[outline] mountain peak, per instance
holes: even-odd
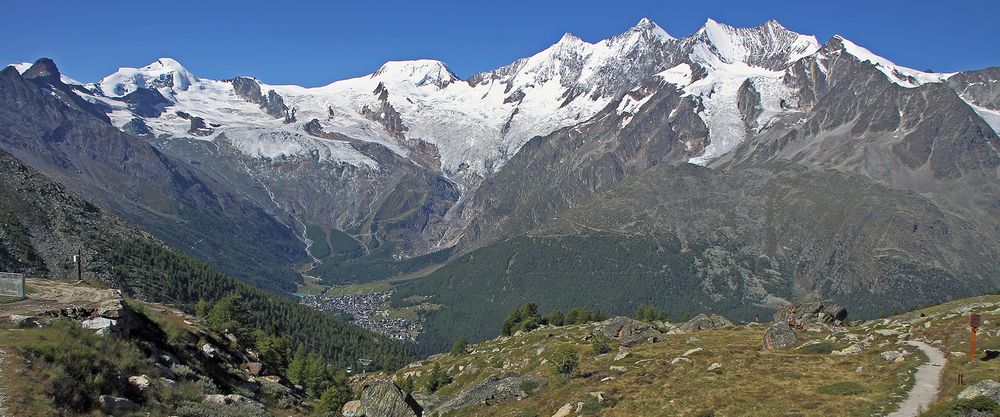
[[[416,59],[418,60],[390,61],[382,65],[371,77],[394,83],[412,82],[416,86],[432,85],[442,88],[459,79],[443,62],[429,59]]]
[[[671,40],[675,38],[672,36],[649,18],[644,17],[635,25],[629,31],[644,32],[649,33],[662,40]]]
[[[714,67],[716,59],[724,63],[742,62],[754,66],[777,70],[802,57],[813,53],[819,49],[819,43],[813,36],[803,35],[789,30],[773,19],[754,27],[737,28],[708,18],[706,22],[690,39],[705,46],[705,48],[696,48],[693,58]]]
[[[584,41],[570,32],[565,32],[557,43],[557,44],[574,43],[583,43]]]
[[[40,78],[50,78],[54,80],[60,79],[60,73],[55,63],[50,58],[40,58],[33,63],[25,72],[21,75],[28,79]]]
[[[163,57],[141,68],[133,68],[123,67],[114,73],[104,78],[98,83],[104,94],[115,96],[121,96],[142,88],[166,88],[184,91],[193,83],[199,81],[194,75],[177,61],[171,58]]]

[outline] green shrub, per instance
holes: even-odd
[[[606,335],[599,332],[594,334],[591,340],[592,351],[595,356],[607,353],[611,351],[611,339]]]
[[[867,392],[867,389],[862,385],[855,382],[846,381],[844,382],[839,382],[823,386],[818,388],[818,392],[824,394],[847,396],[848,395],[855,395]]]
[[[344,404],[351,400],[353,395],[350,387],[347,381],[346,374],[341,378],[337,378],[336,382],[324,391],[321,396],[318,404],[314,412],[316,416],[339,416],[342,408]]]
[[[455,341],[452,345],[450,352],[453,355],[458,356],[467,353],[468,347],[467,339],[464,335],[460,335]]]
[[[193,369],[186,365],[180,364],[172,364],[169,369],[180,379],[197,379],[197,373]]]
[[[451,378],[440,368],[439,364],[435,363],[430,374],[425,386],[429,392],[433,393],[435,392],[445,385],[451,382]]]
[[[568,344],[564,344],[555,350],[550,360],[554,367],[557,373],[565,375],[570,375],[576,370],[579,364],[579,356],[577,348]]]
[[[399,389],[405,393],[409,394],[413,392],[415,385],[413,378],[409,374],[405,378],[401,378],[394,381],[394,383]]]
[[[262,400],[270,404],[274,404],[281,408],[288,408],[296,402],[294,394],[291,388],[285,386],[280,384],[266,381],[262,381],[260,388],[259,395]]]
[[[665,312],[657,309],[650,305],[639,305],[636,310],[635,317],[636,320],[651,322],[656,321],[665,321],[669,319],[669,315]]]

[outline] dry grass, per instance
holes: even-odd
[[[592,355],[589,343],[583,340],[595,325],[585,325],[562,328],[544,328],[518,337],[502,338],[472,346],[472,353],[456,357],[449,354],[438,355],[418,365],[397,372],[396,377],[414,372],[419,388],[434,362],[440,364],[456,381],[439,391],[439,398],[447,398],[493,374],[499,375],[510,372],[548,376],[553,382],[538,394],[521,401],[466,408],[449,414],[453,416],[495,415],[500,416],[549,416],[566,403],[583,402],[592,415],[615,416],[713,415],[718,416],[868,416],[890,410],[911,382],[912,372],[924,358],[913,354],[903,363],[891,363],[881,358],[877,348],[858,355],[838,356],[801,350],[763,351],[760,346],[765,326],[757,325],[670,335],[665,342],[635,346],[624,359],[614,361],[618,350],[596,357]],[[541,363],[560,344],[575,344],[581,352],[579,375],[561,382],[550,365]],[[821,387],[839,383],[862,388],[860,393],[821,393]],[[801,343],[824,339],[828,333],[800,332]],[[704,350],[689,356],[690,361],[672,365],[671,360],[698,346]],[[849,344],[842,334],[832,340],[835,349],[842,349]],[[590,392],[603,392],[609,402],[598,404]],[[722,365],[721,370],[710,373],[707,369],[715,361]],[[625,366],[627,371],[612,371],[610,366]],[[699,340],[689,343],[691,336]]]

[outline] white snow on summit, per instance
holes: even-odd
[[[869,62],[886,75],[889,80],[903,87],[912,88],[928,83],[943,82],[955,73],[937,73],[921,71],[897,65],[887,59],[877,55],[866,49],[837,34],[834,38],[842,43],[846,52],[863,62]]]
[[[169,58],[160,58],[155,62],[138,69],[124,67],[101,80],[98,85],[105,95],[116,97],[125,95],[134,91],[139,88],[153,88],[160,89],[171,88],[175,91],[185,91],[192,84],[199,80],[176,60]]]

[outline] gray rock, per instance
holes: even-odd
[[[788,306],[774,314],[773,322],[787,322],[793,319],[797,323],[827,323],[832,324],[846,321],[848,314],[847,310],[839,304],[829,300],[808,302]]]
[[[151,382],[148,376],[144,375],[139,375],[137,376],[132,376],[128,378],[128,382],[137,388],[141,391],[143,391],[149,388]]]
[[[361,405],[360,400],[352,400],[344,404],[341,411],[342,416],[347,417],[355,417],[359,415],[360,405]]]
[[[778,349],[787,349],[797,344],[797,338],[793,328],[785,322],[777,322],[769,327],[765,332],[763,340],[763,347],[765,350]]]
[[[646,342],[656,342],[662,340],[663,334],[660,330],[649,324],[626,317],[621,316],[617,316],[606,321],[602,324],[598,331],[606,336],[618,339],[621,346],[628,347],[637,345]]]
[[[36,326],[36,322],[34,317],[32,317],[21,315],[11,315],[10,319],[14,326],[18,328],[27,328]]]
[[[134,411],[138,408],[138,405],[130,400],[125,398],[116,397],[108,395],[102,395],[98,397],[98,402],[101,410],[106,413],[113,416],[122,415]]]
[[[699,347],[698,348],[694,348],[689,350],[682,354],[683,357],[687,357],[693,354],[698,353],[703,351],[703,348]]]
[[[695,330],[701,330],[734,326],[732,322],[723,316],[715,314],[708,315],[704,314],[699,314],[687,322],[678,326],[676,330],[682,332],[687,332]]]
[[[894,362],[898,360],[903,358],[905,356],[901,352],[897,351],[885,351],[880,354],[883,359],[887,361]]]
[[[102,317],[98,317],[93,319],[84,320],[81,324],[85,329],[95,330],[99,333],[106,333],[114,329],[117,324],[116,320],[106,318]]]
[[[201,346],[201,350],[204,354],[210,358],[215,358],[218,353],[219,352],[217,348],[216,348],[212,345],[208,343],[206,343]]]
[[[433,411],[437,413],[442,413],[472,405],[519,400],[526,398],[540,387],[544,387],[548,382],[547,378],[535,376],[521,376],[510,374],[504,377],[492,375],[482,382],[460,393],[451,400],[443,403]]]
[[[437,408],[440,403],[440,399],[436,395],[419,392],[415,392],[411,394],[414,400],[425,410],[429,410]]]
[[[364,388],[360,400],[361,404],[356,416],[375,417],[420,417],[423,411],[419,404],[410,396],[405,394],[389,380],[379,380]]]
[[[960,399],[971,399],[982,396],[989,398],[1000,403],[1000,383],[992,380],[983,380],[962,390],[957,397]]]

